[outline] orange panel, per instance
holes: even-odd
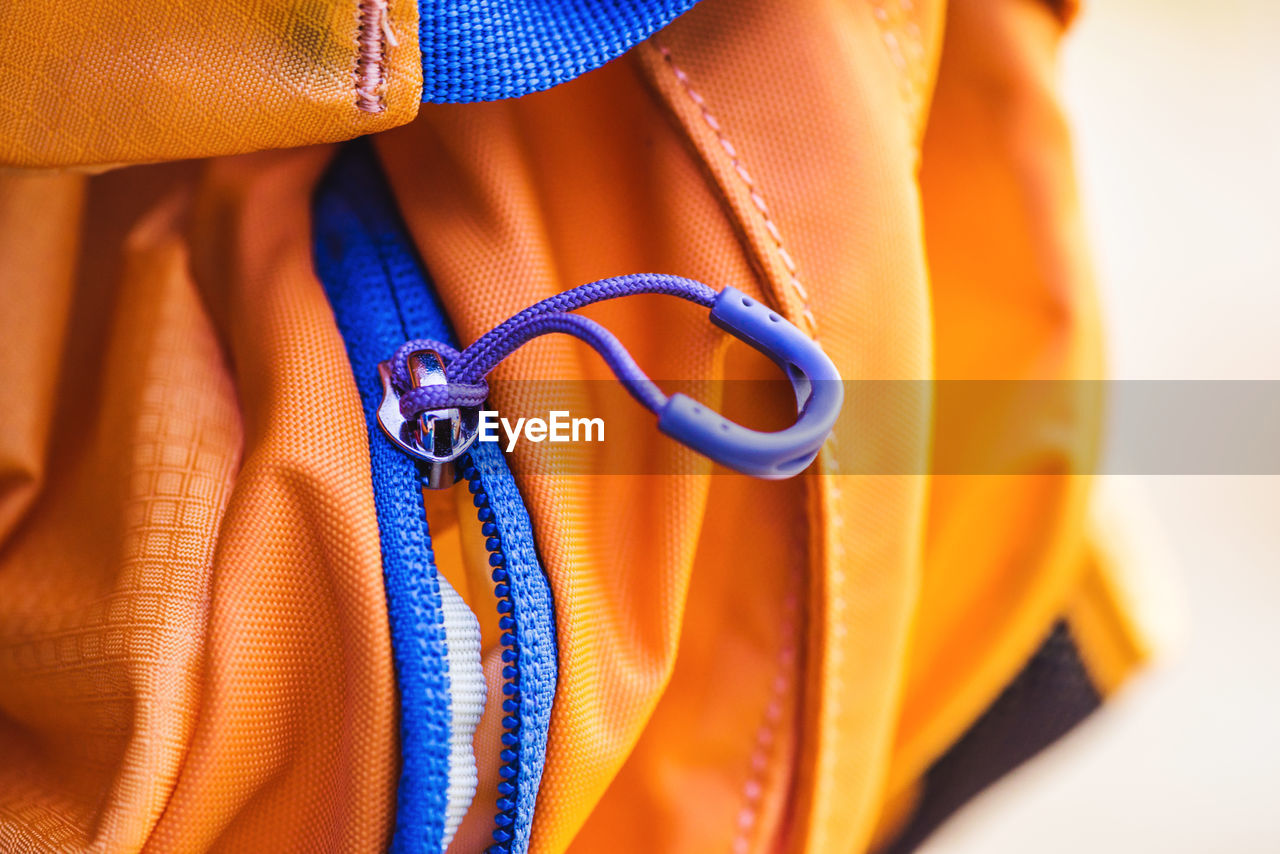
[[[376,0],[190,0],[181,3],[170,0],[6,0],[0,7],[0,74],[6,82],[0,94],[0,167],[89,167],[226,154],[341,140],[403,124],[417,114],[422,82],[415,0],[390,0],[384,17]],[[386,33],[398,34],[396,46],[389,43]]]

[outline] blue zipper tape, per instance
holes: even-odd
[[[315,263],[344,338],[366,412],[388,606],[401,707],[402,764],[392,851],[404,852],[440,851],[445,838],[449,750],[450,699],[440,592],[415,466],[380,433],[376,419],[382,392],[375,367],[408,338],[423,337],[454,341],[446,317],[398,215],[369,143],[358,140],[343,147],[317,191],[314,207]],[[502,543],[518,670],[511,712],[516,745],[494,744],[494,751],[518,753],[519,760],[496,806],[499,827],[494,836],[502,851],[526,851],[545,755],[546,737],[556,680],[554,613],[549,585],[536,555],[530,519],[509,469],[496,444],[476,447],[471,460],[481,479]]]

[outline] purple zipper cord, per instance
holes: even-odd
[[[627,390],[645,407],[657,413],[668,399],[642,371],[619,340],[600,324],[569,312],[600,301],[637,294],[652,293],[676,296],[709,308],[713,305],[718,293],[707,285],[687,278],[662,274],[636,274],[604,279],[582,285],[543,300],[515,314],[460,351],[440,341],[419,339],[404,343],[392,358],[392,381],[401,392],[400,409],[405,419],[413,419],[428,411],[461,407],[480,407],[488,397],[487,375],[504,359],[526,342],[542,335],[556,332],[575,336],[597,351]],[[426,349],[437,351],[446,364],[447,383],[411,389],[408,379],[407,360],[412,353]]]

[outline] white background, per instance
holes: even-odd
[[[1280,379],[1280,3],[1257,0],[1088,0],[1064,49],[1063,78],[1107,322],[1112,375],[1124,379]],[[1159,666],[1137,681],[1076,733],[974,802],[929,842],[927,854],[1131,852],[1280,852],[1280,477],[1141,477],[1127,484],[1145,493],[1153,523],[1161,530],[1184,606],[1184,636]]]

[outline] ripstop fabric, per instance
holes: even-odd
[[[0,177],[7,310],[1,313],[4,527],[0,565],[0,841],[0,849],[141,851],[378,850],[388,840],[397,764],[395,693],[365,426],[341,337],[312,268],[306,210],[326,154],[317,150],[283,159],[231,160],[84,176]]]
[[[418,27],[417,5],[410,0],[376,3],[371,0],[179,0],[135,0],[126,4],[96,0],[8,0],[0,5],[0,71],[7,82],[0,97],[0,167],[72,167],[98,169],[123,164],[220,155],[327,142],[377,132],[411,120],[419,105],[422,81],[421,57],[412,37]],[[368,59],[361,39],[373,38],[376,59]],[[372,101],[361,109],[362,89]]]
[[[466,102],[516,97],[566,82],[617,57],[692,7],[697,0],[470,0],[316,0],[305,2],[136,0],[124,8],[97,0],[10,0],[0,7],[0,69],[9,83],[0,101],[0,167],[107,167],[121,164],[217,155],[335,141],[384,130],[412,120],[419,102]]]

